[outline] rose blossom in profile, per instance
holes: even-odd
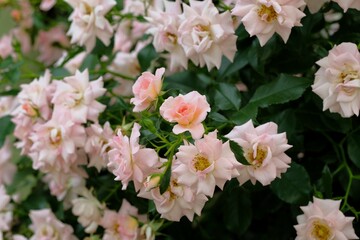
[[[345,12],[350,8],[353,8],[359,10],[360,10],[360,1],[358,0],[333,0],[333,1],[338,3],[340,6],[340,7],[344,9],[344,13]]]
[[[30,240],[49,239],[59,239],[74,240],[78,239],[73,235],[73,228],[69,225],[65,224],[58,220],[50,209],[44,209],[40,210],[32,210],[30,213],[30,218],[32,222],[30,228],[34,233]]]
[[[163,118],[168,121],[178,123],[174,126],[173,131],[176,135],[186,131],[189,131],[194,139],[198,139],[201,138],[205,131],[204,127],[201,123],[205,120],[207,113],[211,110],[205,96],[200,94],[196,91],[193,91],[184,95],[180,94],[176,97],[168,97],[160,107],[160,113]]]
[[[244,184],[246,181],[250,180],[254,185],[258,180],[263,186],[268,185],[277,177],[281,177],[281,173],[285,173],[292,159],[283,152],[292,147],[287,142],[286,133],[277,134],[277,125],[272,122],[266,123],[255,128],[251,120],[240,126],[237,126],[228,134],[224,136],[237,143],[243,150],[245,159],[247,160],[250,165],[241,165],[239,168],[240,175],[238,178],[240,185]]]
[[[165,68],[160,68],[156,70],[155,75],[149,72],[145,72],[137,79],[132,88],[134,96],[134,98],[131,98],[130,102],[134,104],[135,106],[133,110],[135,112],[140,112],[146,109],[150,106],[152,102],[156,100],[156,99],[160,93],[162,85],[162,77],[165,71]]]
[[[358,116],[360,107],[360,54],[355,43],[348,43],[344,42],[330,50],[328,56],[316,62],[321,67],[315,74],[315,80],[312,86],[312,90],[323,99],[323,110],[329,109],[332,112],[337,112],[343,117],[350,117],[354,115]]]
[[[347,217],[339,210],[340,204],[340,200],[319,199],[315,197],[313,199],[313,203],[311,202],[306,206],[300,207],[304,214],[297,216],[298,225],[294,226],[297,232],[297,236],[294,240],[306,240],[311,239],[315,240],[330,239],[338,240],[343,239],[359,239],[355,233],[352,224],[354,217]]]
[[[233,23],[230,12],[226,11],[220,14],[218,10],[210,0],[201,1],[189,0],[190,6],[183,3],[183,13],[180,17],[181,23],[178,30],[180,35],[179,42],[183,48],[187,57],[196,65],[202,67],[206,65],[209,72],[213,67],[220,68],[222,56],[223,55],[231,61],[233,60],[236,50],[236,41],[237,37],[234,31]]]
[[[123,198],[122,204],[118,212],[111,210],[106,209],[103,217],[100,222],[100,224],[105,230],[104,237],[103,235],[103,240],[118,240],[127,239],[125,240],[139,239],[138,237],[140,233],[139,221],[146,222],[146,215],[138,215],[138,210],[127,201]]]
[[[215,185],[222,189],[226,181],[239,175],[237,168],[240,166],[230,148],[229,141],[223,144],[221,140],[217,139],[217,132],[215,131],[203,136],[204,138],[196,140],[194,145],[191,144],[180,146],[179,151],[176,155],[177,166],[171,172],[178,174],[178,182],[194,188],[196,190],[196,194],[202,193],[208,196],[212,197],[215,190]]]
[[[133,181],[135,186],[135,190],[138,191],[141,187],[147,176],[152,172],[159,167],[159,158],[155,150],[150,148],[142,148],[139,143],[140,131],[140,124],[135,123],[132,130],[130,138],[122,134],[121,130],[118,130],[117,135],[109,140],[109,145],[111,149],[108,153],[109,160],[108,167],[111,172],[116,176],[115,180],[120,180],[123,186],[122,188],[124,191],[127,187],[129,182]]]
[[[117,3],[113,0],[95,0],[91,1],[83,0],[65,0],[74,10],[69,18],[72,22],[68,34],[72,36],[71,43],[77,43],[81,46],[85,46],[88,53],[95,47],[96,40],[97,36],[107,47],[110,43],[110,40],[114,31],[105,16],[111,9]]]
[[[272,37],[275,32],[279,34],[286,44],[291,32],[291,28],[295,26],[302,26],[300,19],[306,15],[298,9],[306,4],[303,0],[287,0],[289,1],[281,0],[239,0],[232,11],[232,14],[241,18],[241,21],[244,25],[247,32],[252,36],[256,35],[258,38],[261,46],[264,46],[268,40]]]

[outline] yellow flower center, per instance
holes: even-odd
[[[359,75],[360,75],[359,72],[354,70],[350,67],[346,65],[345,66],[345,70],[341,72],[338,76],[338,82],[346,84],[348,82],[360,78]],[[355,90],[355,88],[353,87],[342,86],[341,89],[344,92],[348,95],[352,95]]]
[[[316,219],[313,223],[311,233],[310,233],[313,238],[317,240],[330,240],[332,235],[332,232],[330,228],[325,221],[317,220]]]
[[[254,152],[252,149],[248,151],[245,153],[245,157],[249,163],[253,165],[256,169],[257,168],[261,166],[263,162],[266,158],[268,154],[268,151],[266,147],[262,146],[258,146],[256,152],[255,156],[254,157]]]
[[[277,19],[278,14],[277,13],[274,9],[273,6],[268,7],[262,4],[258,10],[257,12],[259,17],[267,22],[271,22]]]
[[[197,154],[193,159],[192,161],[193,165],[197,172],[198,171],[202,171],[209,167],[211,164],[207,158],[200,154]]]
[[[166,36],[168,39],[172,44],[176,44],[177,42],[177,36],[175,34],[168,32],[166,32]]]

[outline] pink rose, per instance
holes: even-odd
[[[341,200],[338,201],[326,199],[319,199],[315,197],[313,199],[313,203],[311,202],[306,206],[301,207],[304,214],[297,216],[297,220],[299,224],[294,226],[297,232],[297,236],[294,240],[321,239],[359,239],[355,233],[352,224],[354,217],[346,217],[339,209]]]
[[[129,101],[135,105],[133,112],[139,112],[144,110],[148,108],[153,101],[157,98],[160,93],[162,85],[162,77],[165,71],[164,68],[157,69],[155,75],[149,72],[144,72],[136,81],[132,88],[134,97]]]
[[[193,91],[185,95],[180,94],[179,96],[175,97],[171,97],[167,98],[160,108],[160,113],[164,119],[170,122],[175,122],[178,124],[174,126],[173,131],[176,134],[183,133],[181,132],[189,131],[194,139],[199,139],[203,135],[205,131],[202,122],[206,118],[207,112],[210,112],[210,106],[207,101],[205,96],[200,94],[196,91]]]
[[[245,165],[241,164],[239,168],[240,175],[238,179],[240,186],[249,180],[254,184],[258,181],[263,185],[269,185],[276,177],[280,177],[282,173],[286,172],[292,159],[283,152],[292,147],[292,146],[287,143],[286,133],[277,133],[278,129],[276,124],[272,122],[266,123],[255,128],[251,120],[241,126],[237,126],[228,134],[224,136],[237,143],[243,150],[245,159],[247,160],[250,165]]]
[[[316,62],[320,66],[319,70],[315,73],[315,80],[312,89],[317,95],[323,99],[323,109],[324,111],[328,109],[332,112],[337,112],[343,117],[350,117],[354,115],[358,116],[360,108],[360,54],[355,43],[344,42],[330,50],[328,56],[325,57]]]

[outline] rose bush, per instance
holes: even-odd
[[[0,27],[0,240],[77,239],[147,239],[358,239],[360,232],[360,130],[358,117],[360,108],[359,0],[346,1],[334,0],[311,1],[307,0],[190,0],[186,1],[152,0],[0,0],[0,20],[5,23]]]

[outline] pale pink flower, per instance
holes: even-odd
[[[33,143],[30,149],[30,153],[29,154],[33,161],[33,169],[40,169],[45,172],[54,171],[54,170],[68,172],[72,164],[82,161],[83,157],[78,154],[77,148],[83,148],[86,140],[86,136],[84,127],[69,120],[62,122],[57,119],[50,119],[48,122],[34,126],[34,130],[29,137]]]
[[[114,52],[130,52],[132,48],[136,45],[136,43],[145,33],[149,27],[149,23],[140,22],[136,20],[131,20],[125,19],[120,22],[120,23],[117,28],[114,35]]]
[[[153,41],[153,45],[157,52],[167,51],[166,55],[169,59],[169,65],[170,71],[174,71],[180,68],[184,68],[187,69],[188,63],[188,59],[185,54],[183,47],[179,44],[179,40],[180,34],[178,30],[180,23],[180,16],[182,12],[180,2],[179,0],[175,1],[176,2],[165,1],[165,12],[157,10],[149,10],[149,15],[145,18],[149,21],[150,25],[148,32],[154,36]]]
[[[17,101],[14,97],[10,96],[0,96],[0,118],[7,115],[10,115],[15,108],[17,103]]]
[[[0,38],[0,56],[3,60],[4,59],[13,54],[14,54],[14,50],[12,46],[12,36],[10,35],[4,35],[4,36]]]
[[[321,67],[315,74],[315,80],[312,86],[313,91],[323,99],[323,110],[329,109],[332,112],[337,112],[343,117],[350,117],[355,114],[357,116],[359,115],[360,103],[360,54],[355,43],[342,43],[330,50],[328,56],[316,62]]]
[[[108,152],[109,160],[108,167],[112,173],[116,176],[115,180],[121,181],[123,186],[122,189],[126,189],[129,182],[133,180],[135,187],[136,192],[141,188],[142,184],[148,175],[152,172],[159,167],[159,157],[154,149],[147,148],[143,148],[139,145],[140,129],[140,124],[135,123],[132,130],[130,138],[122,134],[121,130],[118,130],[117,135],[113,139],[109,139],[110,146],[111,150]]]
[[[65,32],[65,27],[62,25],[58,25],[46,31],[40,30],[36,39],[35,46],[40,53],[38,60],[48,66],[52,64],[58,60],[62,56],[63,52],[63,48],[69,47],[70,44]]]
[[[206,66],[209,71],[215,66],[216,68],[220,68],[221,60],[223,55],[231,61],[233,60],[236,50],[236,41],[237,37],[234,31],[233,22],[229,10],[220,14],[218,10],[210,0],[200,1],[190,0],[190,6],[183,4],[183,13],[181,16],[181,23],[178,30],[180,34],[179,43],[183,48],[187,57],[196,65],[200,65],[200,67]]]
[[[68,34],[72,36],[71,43],[77,43],[81,46],[85,46],[87,52],[90,52],[95,46],[97,36],[107,47],[110,43],[110,40],[113,34],[113,29],[108,21],[105,16],[117,3],[113,0],[95,0],[91,1],[83,0],[66,0],[67,3],[71,5],[74,10],[69,18],[72,22]]]
[[[20,42],[22,54],[23,53],[25,54],[30,52],[32,47],[31,42],[30,35],[23,29],[19,27],[12,30],[13,36]]]
[[[354,217],[346,217],[339,209],[341,200],[319,199],[313,196],[313,203],[311,202],[306,206],[300,207],[304,214],[297,216],[298,225],[294,226],[297,232],[297,236],[294,240],[322,239],[334,239],[338,240],[343,239],[359,239],[355,233],[352,224]]]
[[[215,185],[222,189],[226,181],[239,175],[237,168],[240,166],[230,148],[229,141],[223,144],[222,141],[217,139],[217,132],[215,131],[205,135],[203,139],[196,140],[194,145],[190,144],[184,145],[179,147],[179,151],[176,155],[177,166],[171,171],[177,174],[178,183],[184,184],[190,187],[194,187],[196,194],[202,193],[208,196],[212,197],[215,190]]]
[[[79,192],[80,196],[72,200],[73,207],[72,208],[72,213],[78,217],[78,222],[84,227],[86,227],[85,230],[86,233],[93,233],[95,232],[102,217],[102,213],[105,208],[105,204],[101,204],[93,195],[88,189],[84,188]]]
[[[71,169],[67,172],[57,171],[57,170],[49,172],[42,179],[44,183],[48,184],[51,195],[56,196],[57,200],[62,202],[64,205],[64,209],[68,209],[72,207],[72,200],[78,197],[81,192],[85,187],[86,182],[85,180],[88,176],[83,168],[79,167],[76,164],[68,167]]]
[[[129,203],[123,198],[122,204],[118,212],[111,210],[106,209],[103,217],[100,222],[100,224],[105,230],[104,237],[103,235],[103,240],[134,240],[138,239],[139,234],[140,230],[139,227],[139,221],[146,221],[146,216],[138,214],[138,210]]]
[[[163,118],[168,121],[178,123],[174,126],[173,131],[176,135],[186,131],[189,131],[194,139],[198,139],[201,138],[205,131],[202,123],[205,119],[207,114],[211,110],[205,96],[200,94],[196,91],[193,91],[185,95],[180,94],[176,97],[168,97],[160,107],[160,113]]]
[[[21,84],[21,90],[17,97],[20,105],[14,112],[14,114],[23,114],[31,118],[41,118],[45,120],[49,119],[51,115],[50,101],[51,95],[51,88],[50,84],[51,78],[51,74],[49,70],[46,70],[43,76],[41,76],[37,79],[34,79],[31,83],[27,84]]]
[[[94,81],[89,81],[89,74],[87,69],[82,72],[78,71],[77,70],[74,76],[65,77],[63,81],[55,81],[56,90],[53,97],[52,102],[55,104],[53,117],[70,119],[77,123],[85,123],[88,119],[94,122],[98,122],[98,115],[107,107],[95,100],[106,92],[106,90],[103,86],[103,81],[101,77]]]
[[[137,196],[153,200],[155,204],[157,210],[161,215],[161,217],[167,219],[171,221],[179,221],[184,215],[191,221],[193,220],[195,213],[200,216],[203,208],[208,199],[203,193],[197,194],[192,188],[178,182],[175,174],[172,174],[169,187],[163,194],[160,194],[160,191],[159,187],[151,189],[150,192],[145,191],[143,188]]]
[[[15,11],[19,11],[18,16],[19,17],[14,17],[14,14],[13,16],[15,21],[19,23],[20,27],[23,29],[28,29],[32,27],[33,25],[33,9],[29,0],[18,0],[17,3],[20,8],[19,10],[15,10]]]
[[[285,173],[291,161],[291,159],[283,152],[292,147],[287,142],[286,133],[277,134],[277,125],[272,121],[254,128],[252,121],[250,120],[241,126],[237,126],[228,134],[224,136],[237,143],[243,150],[245,159],[248,161],[249,165],[245,165],[241,164],[239,168],[240,175],[238,179],[241,185],[250,180],[254,184],[258,181],[263,185],[268,185],[277,177],[281,178],[281,173]]]
[[[69,240],[74,240],[78,239],[73,235],[73,228],[69,225],[65,224],[58,220],[50,209],[43,209],[39,210],[31,210],[29,215],[32,222],[30,228],[34,233],[30,240],[37,240],[41,239],[52,240],[64,239]]]
[[[109,67],[109,70],[114,71],[112,72],[118,73],[126,77],[130,78],[134,78],[140,74],[141,67],[137,57],[138,52],[134,51],[129,53],[123,52],[117,52],[113,61]],[[120,77],[116,76],[114,76],[117,81]]]
[[[113,136],[113,131],[110,126],[109,122],[106,122],[102,128],[99,124],[93,124],[86,129],[87,138],[84,149],[88,155],[90,159],[88,167],[95,167],[99,172],[102,168],[106,168],[108,161],[108,157],[107,153],[109,146],[109,141]]]
[[[338,3],[340,6],[340,7],[344,9],[344,13],[345,12],[350,8],[353,8],[359,10],[360,10],[360,1],[358,0],[333,0],[333,1]]]
[[[26,237],[22,235],[17,234],[12,236],[13,238],[13,240],[28,240],[28,238],[26,238]]]
[[[261,46],[264,46],[268,40],[272,37],[275,32],[279,34],[286,44],[293,27],[298,26],[302,26],[300,19],[306,15],[298,9],[306,4],[303,0],[239,0],[232,11],[232,14],[241,18],[241,21],[244,25],[247,32],[252,36],[256,35],[258,38]]]
[[[11,184],[15,173],[16,173],[17,169],[16,165],[15,164],[11,162],[12,152],[12,147],[11,149],[12,144],[9,138],[6,138],[4,145],[0,148],[0,185],[7,185]]]
[[[10,203],[11,198],[7,194],[4,186],[0,184],[0,234],[5,231],[9,231],[11,228],[11,224],[13,219],[12,206]],[[0,236],[1,238],[1,234]]]
[[[311,13],[315,13],[319,11],[320,9],[324,4],[325,3],[331,1],[329,0],[315,0],[317,1],[311,0],[305,0],[306,4],[308,8]]]
[[[70,73],[74,75],[76,72],[81,66],[87,54],[85,53],[87,52],[80,52],[80,53],[76,55],[71,59],[64,64],[64,68],[70,72]]]
[[[48,11],[55,5],[57,0],[42,0],[40,5],[40,9],[43,11]]]
[[[132,88],[134,96],[134,98],[131,98],[130,102],[135,105],[133,112],[139,112],[143,111],[149,107],[157,98],[161,91],[162,83],[162,78],[166,68],[160,68],[156,70],[155,75],[150,72],[143,72],[141,76],[137,79]]]

